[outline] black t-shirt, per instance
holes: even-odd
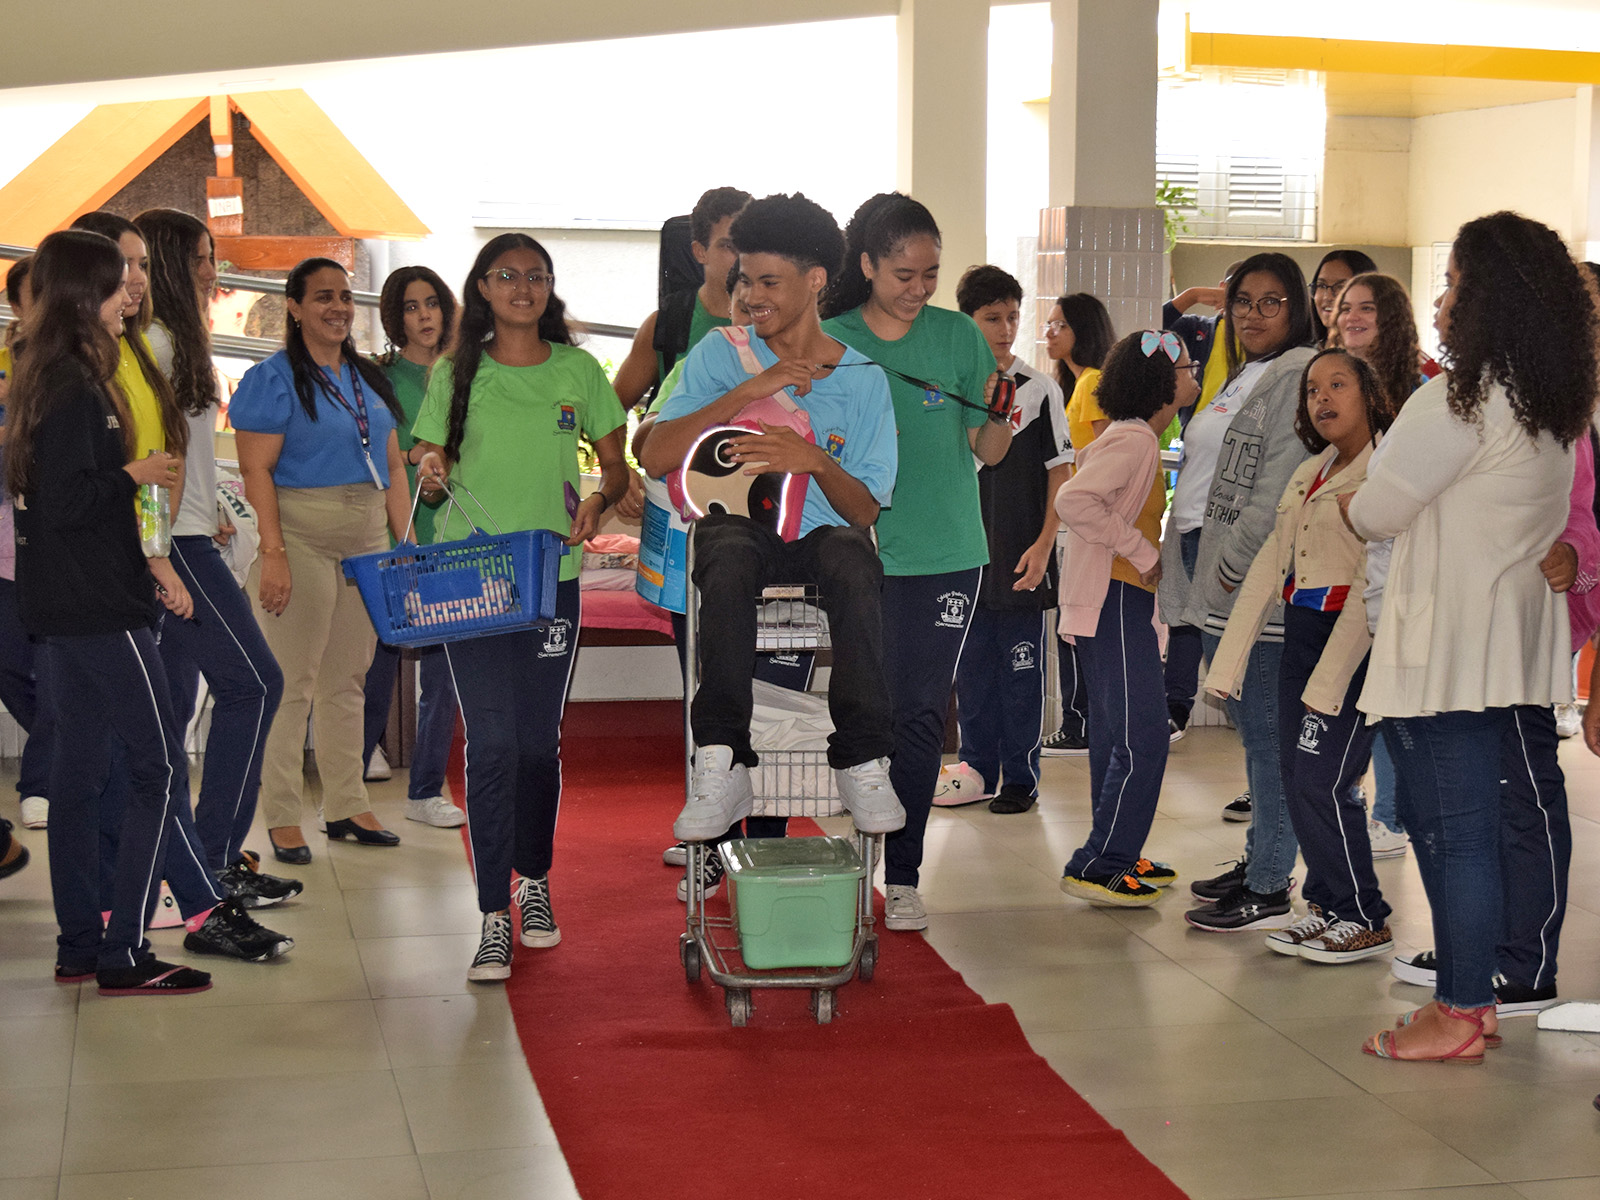
[[[153,626],[159,613],[152,578],[140,545],[135,508],[137,485],[123,468],[127,460],[123,431],[111,399],[80,362],[66,360],[46,378],[51,407],[33,436],[32,492],[15,500],[17,598],[22,624],[33,635],[99,635]]]
[[[1054,501],[1047,488],[1048,469],[1066,460],[1069,447],[1064,401],[1058,385],[1048,377],[1017,361],[1010,370],[1017,382],[1011,447],[998,465],[981,467],[977,476],[990,560],[979,595],[979,604],[1000,609],[1041,611],[1055,606],[1057,598],[1057,570],[1053,554],[1041,583],[1029,592],[1012,591],[1017,575],[1013,572],[1020,558],[1038,538],[1048,504]]]

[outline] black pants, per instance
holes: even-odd
[[[1564,776],[1557,759],[1559,739],[1552,707],[1527,705],[1515,707],[1502,744],[1502,774],[1499,845],[1504,906],[1504,932],[1497,950],[1497,968],[1512,982],[1532,989],[1555,984],[1557,951],[1566,906],[1571,836]]]
[[[697,746],[729,745],[735,764],[759,765],[749,737],[753,705],[751,685],[756,663],[756,599],[765,587],[777,584],[815,584],[829,619],[833,658],[828,696],[835,729],[829,740],[829,765],[844,769],[894,752],[889,694],[885,681],[880,597],[883,570],[866,530],[823,525],[790,544],[745,517],[714,515],[696,521],[693,581],[699,593],[700,685],[691,703],[691,727]]]
[[[1355,672],[1338,715],[1308,712],[1301,695],[1327,644],[1339,614],[1292,606],[1285,606],[1285,634],[1280,671],[1279,711],[1283,794],[1308,873],[1302,894],[1329,917],[1361,924],[1374,931],[1384,926],[1391,910],[1381,893],[1372,864],[1366,808],[1354,798],[1353,787],[1365,770],[1376,731],[1355,705],[1365,681],[1365,660]]]
[[[942,758],[951,690],[980,587],[983,568],[974,569],[930,575],[885,577],[883,595],[885,666],[894,707],[894,756],[889,778],[906,813],[906,825],[885,837],[885,883],[916,887],[923,854],[923,840]]]

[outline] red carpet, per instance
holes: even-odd
[[[999,1197],[1158,1198],[1184,1195],[1031,1051],[1009,1007],[984,1004],[918,935],[885,934],[875,979],[840,988],[833,1024],[815,1025],[805,990],[757,992],[749,1027],[731,1028],[717,986],[687,983],[677,955],[684,910],[674,897],[674,872],[659,860],[683,794],[681,717],[677,704],[570,704],[564,734],[565,790],[551,889],[564,940],[554,951],[518,950],[509,995],[524,1050],[573,1175],[584,1200],[748,1195],[776,1200],[805,1196],[894,1198]],[[452,764],[452,784],[461,795],[460,753]]]

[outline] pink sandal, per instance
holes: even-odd
[[[1481,1064],[1484,1060],[1483,1046],[1485,1042],[1483,1017],[1493,1009],[1493,1005],[1472,1009],[1462,1009],[1441,1003],[1436,1006],[1440,1012],[1454,1020],[1470,1023],[1473,1030],[1458,1046],[1442,1055],[1411,1055],[1402,1053],[1396,1043],[1394,1030],[1385,1030],[1367,1040],[1363,1047],[1364,1052],[1381,1058],[1399,1061],[1429,1061],[1465,1064]],[[1477,1053],[1468,1053],[1476,1042],[1480,1047]],[[1402,1027],[1413,1022],[1402,1020]]]
[[[1395,1029],[1399,1029],[1411,1024],[1425,1009],[1417,1009],[1404,1014],[1396,1021]],[[1485,1031],[1483,1035],[1486,1048],[1501,1048],[1503,1041],[1502,1036],[1497,1033],[1490,1033]]]

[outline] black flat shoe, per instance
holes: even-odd
[[[291,865],[308,865],[312,860],[312,855],[308,845],[303,845],[296,847],[287,847],[279,845],[269,831],[269,840],[272,845],[275,857],[278,861]]]
[[[331,839],[342,839],[348,835],[354,838],[358,843],[377,846],[394,846],[399,844],[401,839],[398,835],[386,829],[370,830],[355,823],[350,819],[326,822],[327,836]]]

